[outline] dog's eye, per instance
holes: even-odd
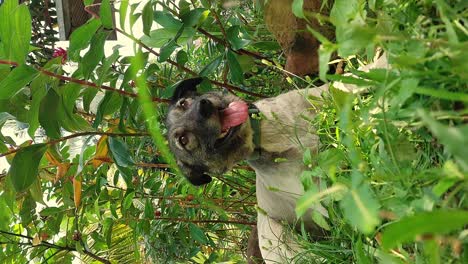
[[[181,135],[183,136],[180,136],[178,140],[179,140],[180,145],[183,146],[187,145],[189,140],[187,136],[185,135]]]
[[[188,108],[190,104],[188,100],[184,99],[183,99],[179,101],[178,105],[184,109],[187,109]]]

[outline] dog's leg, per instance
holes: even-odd
[[[279,222],[263,213],[264,212],[258,212],[257,225],[259,242],[259,246],[264,260],[266,264],[281,263],[291,263],[290,259],[298,254],[301,250],[299,245],[292,240],[292,233]]]
[[[246,254],[247,258],[247,263],[250,264],[264,264],[263,258],[259,247],[259,243],[257,227],[255,226],[253,227],[252,228],[251,233],[248,240],[247,250]]]

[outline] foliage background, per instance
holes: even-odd
[[[325,81],[352,83],[367,89],[366,93],[351,95],[334,90],[321,106],[320,115],[312,122],[317,128],[323,146],[318,153],[304,152],[304,161],[311,168],[300,175],[306,192],[297,207],[298,214],[313,203],[321,202],[329,211],[329,220],[312,215],[317,223],[330,230],[330,239],[312,243],[304,231],[296,238],[307,250],[296,258],[297,262],[360,263],[466,263],[468,259],[467,204],[466,198],[468,161],[467,92],[468,57],[467,2],[454,0],[366,1],[354,0],[329,2],[333,7],[330,16],[320,18],[336,27],[336,39],[326,39],[310,29],[322,43],[319,53],[321,64],[319,78],[301,78],[289,75],[281,69],[284,62],[281,51],[264,24],[261,4],[244,1],[228,7],[223,2],[201,1],[147,1],[136,4],[120,1],[120,20],[112,23],[110,1],[103,1],[99,13],[71,36],[67,59],[79,65],[73,72],[64,72],[61,58],[51,58],[51,52],[39,45],[37,29],[33,31],[30,10],[34,7],[7,0],[0,7],[0,124],[15,122],[26,129],[32,140],[18,143],[2,134],[0,149],[11,165],[9,171],[0,175],[0,259],[2,263],[25,263],[31,260],[42,263],[69,262],[77,258],[85,262],[124,263],[146,262],[165,263],[187,263],[242,262],[250,226],[256,223],[254,174],[243,164],[203,188],[192,188],[175,170],[162,138],[165,103],[177,81],[198,75],[206,77],[201,90],[228,89],[249,101],[289,90],[316,86]],[[135,42],[135,56],[121,57],[118,45],[110,56],[104,56],[104,41],[111,30],[116,30]],[[392,66],[392,70],[376,70],[365,74],[356,68],[372,60],[377,49],[384,50]],[[327,63],[346,62],[346,71],[353,72],[358,78],[327,74]],[[132,28],[125,28],[125,21],[142,24],[146,35],[139,39],[132,37]],[[302,11],[302,1],[292,1],[296,16],[308,18],[315,15]],[[82,148],[73,154],[66,141],[81,139]],[[322,179],[321,193],[312,183],[314,176]],[[96,112],[91,110],[91,101],[97,97],[99,102]]]

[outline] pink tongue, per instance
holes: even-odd
[[[248,118],[248,106],[245,102],[241,101],[234,101],[236,102],[231,102],[228,107],[222,111],[222,130],[223,132],[228,130],[229,128],[237,126],[245,122]]]

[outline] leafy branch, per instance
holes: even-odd
[[[38,244],[33,243],[34,238],[24,235],[10,232],[6,231],[0,230],[0,234],[19,237],[28,240],[28,242],[4,242],[0,241],[0,244],[10,244],[15,243],[13,244],[27,245],[31,247],[39,247],[43,246],[44,247],[56,249],[60,251],[75,251],[79,252],[75,247],[67,246],[62,246],[52,243],[46,241],[42,241]],[[82,252],[85,254],[98,261],[102,263],[110,264],[111,262],[108,260],[101,257],[83,247]]]
[[[208,80],[214,85],[228,89],[231,92],[235,91],[250,95],[256,97],[261,98],[265,98],[264,95],[249,91],[233,85],[225,82],[221,82],[214,80]],[[149,52],[158,57],[160,57],[160,53],[149,47],[141,41],[130,34],[114,26],[114,30],[120,33],[130,39]],[[188,73],[193,76],[198,76],[198,74],[192,70],[168,58],[166,61],[170,64]],[[101,17],[98,14],[89,8],[93,6],[98,6],[102,4],[93,4],[85,7],[85,11],[92,15],[94,17],[98,19]],[[136,97],[135,95],[131,97]]]
[[[221,82],[214,80],[210,80],[208,81],[214,85],[225,88],[231,92],[235,91],[239,92],[256,97],[261,98],[265,98],[265,96],[261,94],[249,91],[233,85],[225,82]],[[146,50],[158,57],[160,56],[160,53],[149,47],[141,41],[130,34],[118,28],[115,28],[116,31],[131,39],[133,41],[142,47]],[[198,76],[198,74],[192,70],[170,59],[165,60],[170,64],[176,67],[193,76]]]
[[[219,25],[223,35],[226,39],[219,38],[200,27],[197,28],[197,31],[201,33],[210,39],[216,42],[221,44],[226,47],[229,47],[229,43],[225,40],[227,40],[227,35],[218,15],[215,11],[216,10],[211,9],[211,11],[214,15],[215,20],[216,20]],[[274,61],[258,53],[243,49],[234,50],[230,48],[235,53],[243,55],[247,55],[259,60],[263,60],[272,63],[270,64],[274,64]],[[166,8],[172,14],[180,19],[181,19],[180,15],[174,10],[165,4],[161,2],[158,3],[160,4]]]

